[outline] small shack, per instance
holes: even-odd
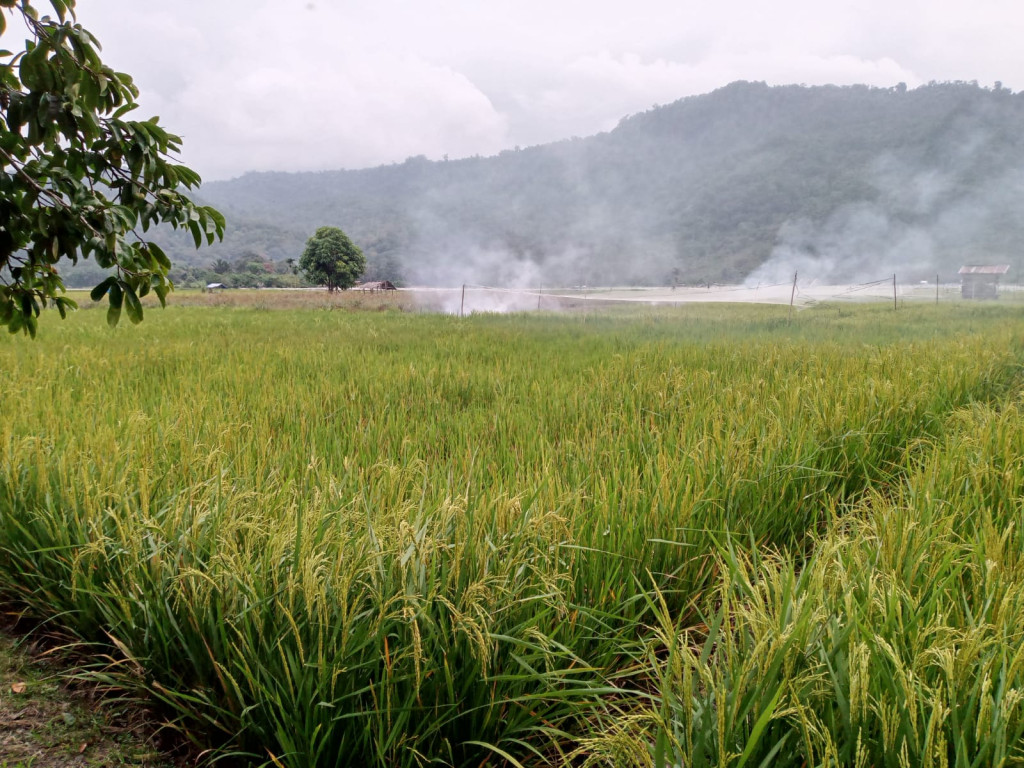
[[[965,265],[960,268],[959,272],[962,282],[962,299],[997,299],[1000,276],[1008,274],[1010,265]]]
[[[391,282],[386,280],[381,281],[377,281],[362,283],[353,287],[353,290],[364,291],[369,291],[373,292],[378,291],[392,291],[397,290],[396,286]]]
[[[224,290],[228,287],[222,283],[210,283],[205,286],[205,292],[212,292]]]

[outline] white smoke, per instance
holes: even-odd
[[[935,261],[932,235],[925,229],[895,220],[883,207],[872,203],[860,203],[840,207],[823,224],[817,225],[806,219],[788,222],[781,227],[771,258],[747,277],[746,285],[782,283],[791,280],[797,272],[803,281],[814,280],[825,283],[855,283],[868,282],[884,278],[896,271],[913,276],[931,271]]]
[[[1024,186],[1024,171],[1010,168],[994,183],[980,189],[963,181],[970,178],[970,167],[985,139],[976,135],[962,142],[953,156],[944,159],[942,168],[918,168],[892,154],[877,159],[869,177],[874,193],[870,199],[838,208],[822,221],[800,219],[786,222],[779,230],[771,257],[746,278],[746,285],[791,281],[797,271],[801,283],[812,279],[825,283],[858,283],[876,281],[898,273],[901,280],[931,279],[942,272],[948,280],[960,264],[1005,261],[1008,255],[991,246],[993,231],[998,231],[1001,217],[1011,214]]]
[[[528,254],[516,254],[504,248],[486,248],[466,242],[428,252],[420,263],[409,268],[410,282],[421,287],[416,294],[422,306],[450,314],[501,313],[537,310],[539,294],[556,286],[564,286],[569,276],[579,274],[587,260],[584,253],[570,249],[557,257],[546,259],[543,264]]]

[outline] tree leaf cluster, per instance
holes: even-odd
[[[124,312],[133,324],[143,319],[141,299],[152,291],[162,303],[173,286],[168,276],[172,263],[162,247],[145,233],[160,223],[189,232],[195,248],[223,237],[225,218],[212,207],[196,204],[181,191],[199,187],[200,175],[173,159],[181,147],[181,138],[162,128],[157,117],[136,121],[127,117],[137,106],[138,90],[129,75],[115,71],[101,61],[98,41],[76,21],[74,0],[49,0],[55,16],[41,15],[29,0],[0,0],[0,35],[12,34],[7,17],[21,19],[30,36],[18,52],[0,51],[0,326],[35,335],[41,309],[52,304],[64,316],[76,303],[65,296],[58,262],[92,258],[108,275],[91,293],[93,300],[109,299],[108,320],[113,327]]]
[[[345,290],[353,286],[366,269],[366,259],[362,252],[340,228],[327,226],[318,228],[313,236],[309,239],[298,263],[298,268],[311,283],[328,287],[328,291]]]

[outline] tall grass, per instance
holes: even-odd
[[[979,545],[952,510],[964,472],[988,478],[978,508],[998,506],[997,458],[1017,434],[1011,410],[999,410],[1016,380],[1020,357],[1010,316],[996,309],[883,315],[873,308],[800,318],[792,327],[773,309],[681,311],[614,317],[444,317],[172,308],[139,328],[110,334],[90,312],[47,330],[37,344],[0,341],[0,565],[9,596],[110,656],[104,679],[159,699],[181,728],[221,757],[288,766],[336,765],[339,759],[382,765],[659,761],[732,765],[782,756],[847,765],[904,748],[910,761],[956,739],[924,716],[969,688],[961,670],[957,691],[916,671],[975,621],[987,670],[1017,675],[1009,606],[994,621],[974,596],[995,588],[978,569]],[[850,671],[866,663],[882,684],[911,686],[906,713],[874,689],[850,711]],[[999,413],[1005,432],[969,471],[965,440],[987,434],[962,424]],[[1016,750],[1017,721],[1008,713],[1004,740],[1003,755]],[[971,700],[992,717],[993,682]],[[913,641],[899,621],[921,614]],[[911,568],[933,545],[937,565]],[[975,528],[986,543],[1002,523]]]
[[[682,627],[662,603],[648,649],[652,668],[660,670],[660,711],[630,738],[634,751],[647,742],[656,745],[633,764],[684,765],[991,766],[1020,764],[1024,759],[1024,556],[1020,529],[1024,476],[1019,467],[1024,446],[1024,425],[1018,399],[998,409],[977,404],[950,415],[947,435],[918,450],[905,481],[890,489],[868,493],[853,514],[837,517],[805,563],[787,555],[746,553],[727,548],[720,561],[725,578],[703,601],[704,623]],[[613,739],[598,739],[593,751],[600,756],[620,748]]]

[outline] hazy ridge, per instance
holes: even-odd
[[[690,97],[625,118],[610,133],[503,152],[496,156],[433,161],[421,156],[371,169],[312,173],[250,173],[231,181],[205,183],[200,196],[229,216],[226,242],[197,252],[175,234],[163,240],[180,265],[259,258],[280,261],[298,256],[307,237],[320,225],[340,225],[367,252],[370,276],[425,283],[526,285],[572,283],[771,281],[797,268],[809,278],[828,280],[869,279],[898,271],[908,279],[952,274],[961,263],[1016,263],[1024,240],[1024,225],[1017,214],[1024,195],[1024,93],[960,82],[905,88],[769,86],[740,81],[705,95]]]

